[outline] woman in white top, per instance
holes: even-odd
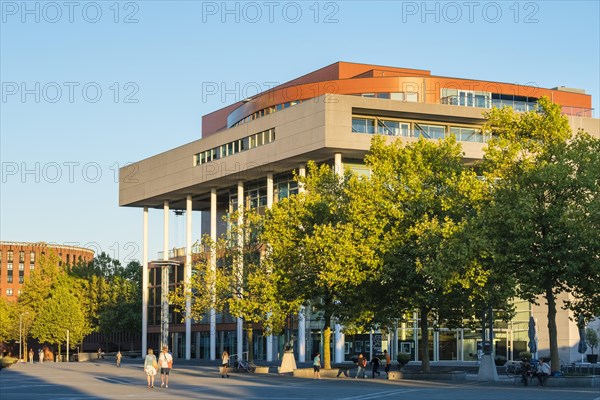
[[[153,349],[148,348],[144,363],[144,369],[147,375],[148,388],[154,388],[154,378],[156,374],[157,362],[156,356],[153,353]]]
[[[169,375],[172,365],[173,360],[172,355],[168,351],[168,347],[163,345],[162,351],[160,355],[158,360],[161,372],[161,387],[165,387],[168,388]]]
[[[222,361],[221,374],[222,378],[226,377],[228,378],[229,377],[228,373],[229,361],[229,355],[227,351],[225,349],[222,354]]]

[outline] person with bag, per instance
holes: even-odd
[[[156,357],[153,353],[153,348],[148,348],[144,363],[144,369],[147,375],[148,388],[154,388],[154,382],[155,376],[157,372],[158,365]]]
[[[229,378],[228,370],[229,366],[229,355],[227,351],[228,350],[224,350],[221,357],[221,368],[220,366],[221,372],[221,377],[224,378],[226,377]]]
[[[362,374],[363,379],[367,377],[366,371],[367,361],[363,354],[361,353],[360,352],[357,362],[358,369],[356,374],[355,379],[359,377]]]
[[[172,355],[168,351],[168,347],[163,345],[162,351],[159,357],[159,362],[161,374],[161,387],[168,388],[169,376],[171,368],[172,370],[173,359]]]

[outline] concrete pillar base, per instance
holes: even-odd
[[[499,380],[494,360],[493,355],[489,354],[484,354],[482,357],[479,369],[478,376],[478,381],[497,381]]]

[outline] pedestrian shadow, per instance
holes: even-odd
[[[68,398],[91,398],[90,393],[79,390],[69,386],[58,383],[53,380],[44,378],[44,376],[37,375],[33,375],[28,371],[24,371],[12,366],[11,368],[3,368],[0,372],[0,399],[5,400],[22,400],[25,398],[52,398],[52,393],[60,393],[61,397]],[[93,394],[93,397],[99,399],[110,399],[110,397],[104,397],[100,395]],[[38,369],[37,372],[43,371],[42,369]]]

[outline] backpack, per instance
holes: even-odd
[[[364,357],[361,361],[361,365],[362,367],[366,367],[367,363],[366,357],[365,359]]]

